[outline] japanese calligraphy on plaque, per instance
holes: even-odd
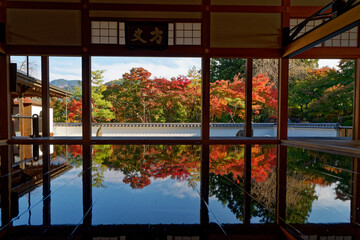
[[[125,43],[127,47],[131,49],[140,48],[150,48],[162,50],[168,48],[168,23],[162,22],[125,22],[125,36],[126,40]]]

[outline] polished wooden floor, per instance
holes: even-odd
[[[360,157],[360,141],[355,141],[348,138],[315,138],[290,138],[287,140],[280,142],[287,146],[299,147],[323,152],[327,152],[336,154],[340,154],[355,157]]]

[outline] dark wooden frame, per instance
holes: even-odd
[[[210,148],[212,144],[278,144],[287,139],[289,60],[282,58],[282,48],[269,49],[249,48],[212,48],[210,44],[210,21],[212,12],[261,13],[278,13],[282,15],[281,31],[285,34],[288,30],[290,17],[302,18],[308,16],[322,7],[310,7],[290,6],[290,0],[282,0],[282,6],[247,6],[211,5],[209,0],[203,0],[201,5],[169,5],[89,3],[89,0],[83,0],[79,3],[55,3],[0,0],[0,23],[6,24],[6,9],[52,9],[75,10],[81,11],[82,36],[81,46],[43,46],[9,45],[0,44],[0,54],[5,54],[0,56],[0,78],[2,84],[0,90],[0,144],[12,143],[17,144],[44,144],[45,156],[44,174],[48,167],[48,160],[49,144],[84,144],[84,155],[83,168],[90,170],[83,174],[84,213],[86,226],[91,224],[91,212],[89,212],[92,203],[91,192],[91,144],[189,144],[202,145],[202,175],[208,173]],[[133,56],[202,57],[202,63],[202,125],[200,138],[99,138],[91,136],[91,56]],[[101,45],[91,44],[91,20],[104,20],[108,18],[90,18],[90,10],[152,11],[175,12],[198,12],[202,14],[202,18],[189,19],[175,19],[181,22],[202,22],[202,46],[171,46],[165,51],[146,49],[136,51],[128,50],[125,46]],[[211,57],[220,57],[247,58],[246,111],[245,138],[220,138],[210,137],[209,117],[210,111],[210,61]],[[8,67],[9,61],[9,55],[42,55],[42,86],[43,108],[47,110],[43,112],[43,138],[25,139],[11,139],[10,129],[10,103]],[[65,137],[53,138],[49,136],[48,112],[49,108],[49,62],[48,55],[77,56],[82,57],[83,127],[83,136],[74,138]],[[252,58],[279,58],[279,125],[277,138],[251,138],[251,117]],[[341,58],[356,59],[356,70],[354,108],[354,140],[360,140],[360,30],[358,48],[314,48],[296,56],[296,58]],[[277,224],[281,224],[286,219],[286,167],[287,154],[285,146],[278,146]],[[251,145],[246,145],[245,190],[250,191],[249,186],[251,178]],[[209,189],[202,187],[201,192],[202,199],[201,206],[204,212],[202,216],[202,222],[207,224],[206,205],[209,195]],[[359,224],[359,200],[357,196],[352,202],[352,209],[353,223]],[[2,193],[4,197],[4,204],[10,204],[10,196],[6,195],[11,184],[8,179],[4,178],[2,184]],[[44,206],[47,214],[44,218],[44,224],[50,224],[49,200]],[[44,196],[48,196],[50,189],[50,181],[44,177]],[[3,156],[11,157],[9,146],[4,146],[0,151]],[[359,190],[359,180],[356,176],[353,188],[356,194]],[[202,179],[202,186],[208,186],[208,176]],[[9,212],[4,212],[1,218],[6,219],[11,217]],[[244,222],[249,224],[249,212],[246,212]],[[1,169],[6,173],[9,165],[4,164]],[[249,206],[251,200],[247,198],[244,205]],[[146,21],[151,19],[130,19]],[[355,167],[359,168],[358,158]],[[166,21],[176,21],[173,18]],[[203,226],[204,232],[208,226]]]

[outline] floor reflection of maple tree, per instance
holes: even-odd
[[[201,146],[185,145],[94,145],[92,155],[92,175],[94,187],[104,187],[104,173],[108,170],[122,172],[124,183],[130,185],[134,189],[142,189],[158,179],[170,179],[181,182],[186,181],[193,190],[200,183]],[[338,199],[345,201],[351,197],[350,187],[351,175],[346,169],[351,169],[351,158],[342,156],[320,153],[293,148],[288,148],[287,204],[287,221],[295,223],[305,223],[311,211],[313,201],[317,199],[315,189],[316,185],[325,187],[337,183],[335,191]],[[244,145],[212,145],[210,149],[210,195],[215,197],[232,211],[238,219],[242,219],[243,213],[245,153]],[[252,216],[257,216],[264,222],[273,221],[273,215],[268,212],[274,212],[276,204],[276,173],[277,147],[273,145],[253,145],[251,153],[251,178]],[[82,166],[82,148],[81,145],[55,146],[55,155],[67,154],[69,163],[76,167]],[[330,177],[335,174],[339,175],[341,179]]]

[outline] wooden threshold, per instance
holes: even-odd
[[[360,141],[355,141],[348,138],[290,138],[281,142],[283,144],[287,146],[302,148],[318,151],[349,156],[354,157],[360,157]]]

